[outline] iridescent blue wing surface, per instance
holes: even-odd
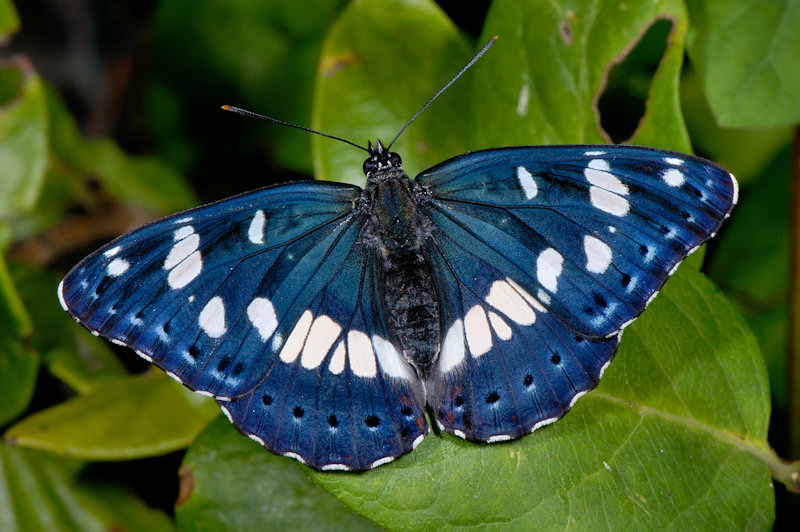
[[[593,388],[615,351],[620,331],[640,314],[683,259],[715,233],[738,199],[734,176],[713,163],[691,156],[649,148],[622,146],[543,146],[503,148],[464,154],[421,173],[416,180],[431,194],[425,208],[435,228],[424,252],[432,264],[443,312],[443,341],[437,369],[426,384],[428,399],[442,427],[468,439],[493,441],[521,435],[563,415],[580,395]]]
[[[387,461],[412,449],[427,429],[422,412],[425,402],[418,382],[410,378],[410,369],[391,341],[378,306],[374,253],[357,242],[365,217],[353,214],[353,202],[361,190],[353,186],[308,182],[271,187],[167,217],[122,236],[88,256],[65,277],[58,289],[63,308],[90,331],[133,349],[191,389],[215,397],[236,427],[273,451],[293,456],[315,468],[362,469]]]

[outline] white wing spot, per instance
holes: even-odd
[[[216,296],[211,298],[202,310],[199,315],[198,321],[201,328],[210,338],[219,338],[226,332],[225,315],[225,308],[224,303],[221,297]]]
[[[257,330],[261,339],[266,342],[271,336],[277,327],[277,318],[274,307],[269,299],[257,297],[247,306],[247,315],[252,324]]]
[[[486,301],[493,307],[500,311],[517,324],[524,325],[531,325],[535,322],[536,316],[535,311],[511,285],[505,281],[498,280],[492,283],[489,293],[486,297]]]
[[[527,199],[531,199],[537,196],[538,192],[538,187],[531,173],[527,169],[520,165],[517,169],[517,177],[520,185]]]
[[[526,291],[518,284],[510,278],[506,277],[506,282],[508,282],[535,310],[542,312],[547,312],[546,308],[536,299],[530,294]]]
[[[553,293],[557,292],[557,285],[558,279],[563,270],[563,257],[559,252],[552,248],[547,248],[539,254],[536,261],[537,271],[537,278],[543,287]]]
[[[306,339],[307,334],[312,322],[313,314],[307,309],[301,316],[297,323],[290,334],[278,357],[285,363],[290,363],[294,361],[300,353]]]
[[[614,175],[608,172],[609,166],[606,160],[600,159],[594,159],[588,163],[588,167],[584,170],[584,174],[588,182],[592,185],[620,195],[627,195],[629,192],[628,187]]]
[[[248,237],[251,242],[255,244],[264,244],[265,216],[263,210],[257,210],[249,226],[248,233]]]
[[[674,165],[677,166],[682,166],[685,162],[681,159],[676,158],[672,157],[665,157],[663,160],[668,164]]]
[[[665,170],[662,174],[662,178],[669,186],[673,187],[677,187],[681,185],[685,182],[684,174],[680,171],[673,168]]]
[[[590,156],[591,157],[604,155],[607,152],[599,150],[595,150],[593,151],[587,151],[583,154],[586,156]]]
[[[108,276],[113,277],[117,277],[123,274],[129,269],[130,265],[128,261],[121,258],[116,258],[108,264],[107,268],[107,272]]]
[[[196,233],[192,233],[177,241],[175,245],[171,248],[164,263],[163,268],[170,271],[172,269],[183,261],[199,248],[200,236]],[[179,229],[176,234],[181,231]]]
[[[616,227],[612,226],[608,226],[608,231],[613,234],[617,232],[617,231]]]
[[[395,346],[389,341],[377,335],[373,335],[372,340],[373,346],[383,373],[390,377],[409,379],[410,375],[401,354]]]
[[[619,195],[602,188],[593,185],[590,189],[590,201],[593,206],[605,212],[618,216],[624,216],[630,211],[630,203],[624,198]]]
[[[441,348],[441,352],[439,362],[440,370],[444,373],[449,371],[461,363],[465,359],[464,326],[462,320],[456,320],[450,327],[446,333]]]
[[[601,274],[605,273],[612,261],[612,249],[604,242],[591,235],[584,235],[584,249],[587,259],[586,268],[589,272]]]
[[[301,357],[301,365],[307,369],[312,369],[318,367],[322,362],[341,332],[342,328],[327,315],[323,315],[316,318],[311,326],[305,342]]]
[[[121,249],[121,246],[116,246],[104,252],[103,255],[108,258],[115,256]]]
[[[513,334],[511,329],[502,318],[502,317],[492,311],[489,311],[488,314],[489,321],[494,331],[501,340],[507,341],[511,339]]]
[[[466,314],[464,320],[464,325],[466,336],[466,340],[471,354],[476,358],[488,352],[492,347],[492,337],[485,310],[479,305],[474,305]]]
[[[168,276],[168,283],[172,289],[176,289],[185,287],[201,273],[203,264],[201,255],[199,251],[195,251],[173,269],[170,272]]]
[[[374,351],[370,339],[364,332],[356,330],[349,330],[347,338],[347,345],[348,357],[353,373],[358,376],[363,377],[375,377],[377,373],[377,369]]]
[[[329,371],[335,375],[341,374],[344,368],[345,364],[345,357],[346,351],[344,339],[341,339],[338,344],[334,351],[333,355],[330,360],[329,367],[328,366]]]
[[[193,226],[185,226],[178,229],[174,232],[173,237],[174,241],[179,241],[195,233]]]

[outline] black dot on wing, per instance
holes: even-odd
[[[236,376],[240,374],[243,370],[244,368],[243,364],[239,362],[240,363],[236,363],[232,372],[232,375]]]
[[[170,326],[170,322],[165,322],[162,327],[163,330],[165,334],[169,334],[171,328]]]
[[[598,293],[594,293],[593,296],[593,300],[598,307],[605,308],[607,307],[607,303],[605,299],[602,295]]]
[[[623,287],[627,287],[630,283],[631,279],[630,275],[626,273],[623,273],[621,279],[621,283]]]
[[[493,391],[486,397],[486,401],[488,404],[492,404],[496,403],[499,399],[500,397],[498,393],[494,391]]]
[[[365,419],[365,424],[370,428],[375,428],[379,426],[380,424],[380,420],[377,416],[373,415],[369,416]]]
[[[293,414],[296,419],[299,419],[303,417],[304,413],[304,409],[300,406],[296,406],[293,410]]]
[[[328,423],[330,427],[335,428],[338,426],[338,421],[335,415],[331,414],[328,419]]]
[[[577,344],[578,343],[582,343],[585,339],[581,336],[576,335],[574,338]]]
[[[595,314],[595,313],[594,309],[590,307],[586,307],[583,312],[589,316],[594,316]]]
[[[193,345],[189,347],[188,352],[191,357],[195,359],[198,358],[199,354],[199,349],[194,345]]]
[[[526,387],[530,387],[533,382],[533,378],[532,375],[528,374],[524,377],[523,382]]]
[[[556,353],[551,356],[551,361],[552,363],[557,365],[558,364],[561,362],[561,358],[559,354]]]
[[[262,396],[262,402],[265,406],[269,406],[272,402],[272,398],[270,395],[266,394]]]
[[[457,395],[455,398],[454,402],[455,406],[460,408],[464,403],[464,399],[462,395]]]
[[[400,434],[403,439],[407,439],[410,436],[411,432],[409,428],[410,427],[405,426],[400,430]]]
[[[405,416],[410,416],[413,414],[413,410],[408,406],[406,405],[401,408],[401,413]]]
[[[640,245],[639,247],[639,251],[641,255],[647,255],[648,251],[649,251],[648,247],[644,245]]]
[[[223,358],[219,363],[217,369],[221,372],[225,370],[228,366],[230,364],[230,360],[226,358]]]

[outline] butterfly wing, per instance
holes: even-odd
[[[445,330],[437,369],[427,381],[428,399],[444,429],[469,439],[491,441],[519,436],[562,416],[579,396],[595,386],[615,351],[621,329],[639,315],[681,261],[716,232],[736,201],[736,182],[727,171],[703,159],[655,149],[617,146],[508,147],[471,153],[449,160],[421,174],[416,181],[431,193],[425,208],[435,227],[424,249],[436,276]]]
[[[510,277],[536,298],[569,329],[590,339],[611,336],[640,314],[671,273],[687,255],[713,236],[736,202],[737,188],[732,174],[704,159],[662,150],[625,146],[539,146],[496,149],[470,153],[450,160],[422,173],[416,180],[432,194],[431,217],[441,227],[462,228],[489,247],[485,259]]]
[[[495,441],[519,437],[564,415],[580,395],[595,387],[617,348],[619,334],[593,341],[572,332],[530,294],[476,252],[477,243],[464,232],[434,231],[425,252],[431,264],[441,305],[442,321],[447,324],[438,362],[426,382],[429,402],[441,427],[463,438],[480,441]]]
[[[357,241],[365,217],[354,215],[352,206],[360,191],[357,187],[310,182],[267,188],[168,217],[120,237],[81,261],[62,281],[58,294],[65,309],[92,332],[133,348],[191,389],[216,397],[236,426],[277,453],[290,454],[317,468],[329,466],[360,469],[410,450],[426,428],[418,401],[422,394],[407,377],[407,368],[389,341],[378,308],[374,282],[375,259]],[[342,421],[319,434],[323,411]],[[360,420],[353,410],[368,412],[369,420]]]

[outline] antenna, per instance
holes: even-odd
[[[263,115],[237,107],[228,105],[222,105],[221,110],[232,112],[243,116],[265,120],[281,125],[315,134],[343,142],[367,152],[371,153],[369,149],[343,138],[328,134],[309,128],[301,126]],[[403,126],[386,148],[387,151],[415,119],[435,100],[446,90],[489,50],[498,38],[494,35],[490,40],[454,77],[423,105],[421,109]]]
[[[325,137],[341,141],[360,149],[369,153],[368,149],[346,139],[324,133],[305,127],[297,125],[253,112],[238,107],[227,105],[222,105],[221,110],[232,112],[243,116],[261,119],[285,126],[301,130],[319,135]]]
[[[436,99],[446,90],[463,74],[487,52],[490,47],[494,44],[498,37],[494,36],[487,43],[455,76],[432,97],[425,103],[422,107],[400,130],[395,136],[386,149],[389,150],[394,143],[399,137],[414,120]]]

